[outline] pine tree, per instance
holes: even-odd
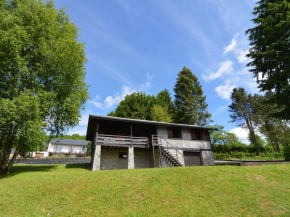
[[[256,149],[257,155],[260,155],[260,151],[259,146],[256,139],[256,135],[254,129],[254,125],[252,116],[253,114],[253,109],[251,106],[252,96],[247,94],[247,92],[242,88],[236,89],[238,88],[234,88],[231,97],[232,102],[229,106],[229,112],[231,112],[230,116],[232,124],[233,122],[238,123],[238,126],[243,126],[245,122],[251,136],[251,142],[255,145]]]
[[[290,120],[290,39],[290,0],[261,0],[257,2],[258,6],[254,8],[254,13],[255,17],[252,21],[256,26],[246,31],[246,34],[249,34],[249,38],[251,47],[247,56],[252,60],[247,66],[252,66],[250,70],[257,79],[259,87],[262,91],[274,91],[276,94],[271,95],[271,99],[267,102],[270,104],[276,103],[282,110],[276,112],[276,116]]]
[[[174,122],[179,123],[190,124],[194,124],[202,126],[207,125],[210,121],[211,114],[207,111],[207,107],[206,98],[203,94],[202,86],[200,84],[197,77],[192,73],[190,69],[183,67],[182,71],[179,72],[177,80],[174,88],[175,96],[174,105],[175,109]]]
[[[161,106],[164,111],[167,115],[165,116],[170,116],[165,118],[167,121],[165,122],[168,122],[169,119],[171,123],[174,113],[174,106],[172,100],[172,99],[168,90],[166,88],[158,93],[156,97],[156,101],[157,105]],[[159,111],[160,111],[160,108],[157,107],[156,110]]]

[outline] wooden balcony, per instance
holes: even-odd
[[[129,146],[135,147],[148,148],[149,146],[149,138],[147,137],[136,137],[113,135],[101,134],[97,134],[97,144],[105,146],[109,146],[126,147],[131,147]]]

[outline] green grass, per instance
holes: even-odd
[[[290,164],[285,164],[250,167],[222,166],[154,169],[121,170],[92,172],[86,169],[87,165],[15,165],[10,175],[0,178],[0,216],[290,216]]]

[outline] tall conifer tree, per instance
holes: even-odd
[[[268,102],[270,105],[274,103],[278,105],[281,109],[280,111],[276,111],[276,116],[290,120],[290,0],[261,0],[257,2],[257,7],[255,7],[253,13],[256,17],[252,20],[255,26],[245,32],[249,34],[249,38],[251,47],[247,56],[252,60],[247,66],[252,66],[250,70],[257,79],[259,87],[262,91],[274,91],[276,94],[272,94],[270,99]]]
[[[202,86],[200,84],[197,77],[192,73],[190,69],[183,67],[182,71],[179,72],[177,80],[174,88],[175,96],[174,104],[175,108],[174,122],[188,124],[194,124],[202,126],[207,125],[210,121],[211,114],[207,111],[207,107],[206,98],[203,94]]]

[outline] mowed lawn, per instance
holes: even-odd
[[[15,165],[10,175],[0,178],[0,216],[290,216],[290,165],[285,163],[280,165],[270,165],[251,167],[223,166],[152,169],[121,170],[92,172],[87,169],[87,165]]]

